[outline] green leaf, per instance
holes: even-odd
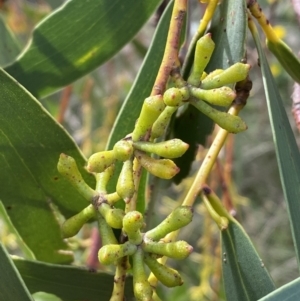
[[[52,9],[55,9],[63,4],[63,0],[48,0],[46,1]]]
[[[273,137],[282,186],[287,206],[296,253],[299,269],[300,267],[300,187],[300,157],[299,150],[283,105],[282,100],[271,72],[266,58],[261,47],[258,32],[252,32],[254,37],[256,46],[258,50],[265,91]]]
[[[161,0],[145,1],[128,0],[120,2],[108,0],[96,1],[69,0],[61,7],[48,16],[35,28],[29,46],[25,48],[21,56],[12,65],[7,67],[7,71],[35,96],[40,97],[53,92],[58,89],[71,83],[96,68],[117,53],[124,45],[130,41],[151,15]]]
[[[32,96],[17,82],[2,70],[0,70],[0,87],[1,91],[0,104],[0,181],[1,185],[0,198],[14,226],[24,241],[38,259],[51,262],[70,262],[73,257],[58,251],[67,249],[67,245],[61,237],[60,230],[57,219],[51,209],[50,204],[54,204],[67,217],[77,213],[88,204],[57,171],[57,163],[60,153],[65,153],[75,158],[84,176],[93,187],[94,179],[81,167],[85,164],[85,160],[72,139],[53,119]]]
[[[0,290],[0,300],[11,301],[15,301],[19,300],[26,301],[33,301],[28,290],[24,283],[23,279],[21,277],[9,255],[5,249],[0,242],[0,269],[1,273]]]
[[[0,34],[1,38],[0,45],[0,66],[3,66],[8,64],[12,62],[17,56],[20,52],[20,48],[15,38],[12,33],[7,27],[1,15],[0,17]]]
[[[205,72],[210,72],[216,69],[225,69],[237,62],[239,62],[245,57],[245,42],[247,25],[246,6],[244,0],[228,0],[221,3],[218,7],[212,21],[212,24],[209,30],[212,34],[212,38],[215,43],[215,49]],[[175,176],[174,180],[177,184],[188,175],[192,162],[194,161],[198,144],[204,144],[208,135],[211,133],[213,124],[209,119],[200,112],[189,105],[187,109],[174,121],[174,137],[181,139],[190,145],[186,153],[180,158],[174,160],[180,169],[180,173]]]
[[[248,236],[240,224],[233,219],[229,221],[228,228],[221,232],[222,242],[222,265],[224,286],[227,300],[234,301],[255,301],[269,293],[275,289],[273,282],[261,259],[259,257]]]
[[[144,99],[150,95],[155,79],[161,63],[165,47],[167,34],[173,6],[173,2],[171,2],[165,11],[158,25],[150,47],[137,77],[122,107],[116,120],[108,142],[107,149],[112,149],[115,143],[133,131],[135,123],[138,117],[143,104]],[[145,205],[144,203],[145,197],[146,175],[143,171],[143,176],[140,184],[139,195],[138,197],[139,201],[137,210],[143,213]],[[109,182],[109,188],[111,191],[115,191],[117,180],[116,176]],[[115,175],[119,175],[120,169],[120,165],[116,169]]]
[[[24,242],[19,234],[13,225],[7,213],[3,204],[0,199],[0,221],[4,223],[4,227],[6,227],[8,232],[16,237],[15,238],[16,244],[18,245],[18,249],[22,252],[22,256],[23,256],[28,259],[34,259],[34,255],[28,247]]]
[[[261,301],[289,301],[300,300],[300,278],[298,278],[281,287],[277,289],[271,293],[260,299],[258,300]]]
[[[240,62],[245,56],[246,49],[245,44],[247,26],[246,3],[242,0],[230,0],[228,1],[223,1],[221,5],[219,5],[213,18],[211,26],[209,30],[215,43],[215,49],[212,55],[210,62],[207,67],[207,73],[219,68],[224,70],[237,62]]]
[[[85,300],[94,301],[109,301],[113,287],[114,277],[113,275],[84,268],[71,266],[57,265],[19,259],[14,259],[14,262],[28,288],[31,293],[39,292],[40,291],[55,295],[65,301],[87,301]],[[126,278],[125,291],[126,300],[131,300],[133,296],[132,281],[132,277]]]

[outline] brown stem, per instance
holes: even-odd
[[[72,91],[72,86],[68,86],[63,89],[60,102],[59,110],[57,118],[57,120],[60,124],[61,123],[64,121],[64,116],[66,111],[69,104],[70,99]]]
[[[164,54],[161,65],[156,78],[151,94],[151,96],[162,94],[165,90],[168,79],[171,71],[175,66],[179,64],[178,55],[178,51],[180,39],[180,35],[187,7],[187,0],[177,0],[174,4],[167,40]]]

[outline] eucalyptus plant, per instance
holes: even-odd
[[[252,89],[251,64],[247,62],[247,34],[254,41],[261,70],[282,186],[287,205],[297,259],[299,264],[300,236],[299,220],[300,210],[300,157],[298,147],[265,54],[264,44],[258,32],[258,25],[266,36],[266,45],[294,81],[300,84],[300,61],[285,42],[279,37],[256,0],[191,1],[183,0],[169,1],[166,7],[157,0],[145,2],[129,0],[123,2],[106,0],[96,1],[69,0],[62,4],[55,1],[48,2],[55,9],[37,24],[27,45],[17,57],[18,45],[13,34],[1,18],[1,26],[3,34],[0,80],[1,89],[0,138],[1,147],[0,166],[2,215],[19,240],[24,259],[10,256],[1,242],[0,244],[0,300],[33,300],[32,294],[39,292],[52,294],[51,300],[158,300],[165,300],[160,287],[173,288],[181,286],[185,291],[185,300],[204,300],[209,297],[205,286],[210,287],[210,277],[201,273],[200,286],[190,289],[186,285],[180,268],[198,245],[179,234],[183,231],[189,231],[197,205],[200,201],[208,218],[217,226],[220,242],[215,249],[219,254],[218,265],[222,270],[223,288],[213,292],[215,300],[286,300],[300,297],[300,283],[298,278],[282,287],[277,288],[246,232],[235,217],[232,203],[224,202],[219,188],[213,181],[221,150],[225,147],[228,136],[241,135],[250,127],[239,115],[245,106]],[[76,143],[67,132],[42,105],[44,98],[89,73],[112,57],[131,41],[139,30],[158,8],[163,9],[151,43],[139,72],[115,120],[105,149],[94,149],[85,157]],[[98,262],[95,266],[99,271],[76,267],[70,247],[87,225],[96,225],[98,246],[93,255]],[[190,181],[182,199],[158,222],[152,213],[160,206],[156,199],[158,183],[177,183],[183,187],[185,178]],[[205,137],[212,133],[210,142],[196,171],[190,171],[192,162],[196,160],[196,146],[200,137]],[[190,4],[202,8],[204,13],[198,16],[198,28],[191,39],[187,30],[191,21],[187,12]],[[193,118],[186,124],[180,121],[183,116],[188,116],[193,111]],[[209,237],[209,229],[198,234]],[[197,126],[206,119],[206,128]],[[167,262],[168,258],[175,259],[175,264]]]

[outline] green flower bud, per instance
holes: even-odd
[[[193,247],[188,244],[188,243],[184,241],[180,241],[167,243],[148,241],[144,241],[142,247],[145,252],[147,252],[165,256],[176,259],[184,259],[189,256],[189,254],[193,251]]]
[[[132,134],[132,139],[133,141],[137,141],[141,139],[151,127],[163,110],[165,106],[162,95],[155,95],[157,96],[152,96],[145,99],[139,118],[136,123],[134,130]]]
[[[96,188],[97,192],[102,193],[106,193],[106,187],[109,181],[113,175],[114,174],[115,166],[116,165],[112,164],[102,172],[96,174]]]
[[[91,201],[94,196],[97,195],[96,191],[95,191],[85,183],[85,182],[77,167],[75,160],[71,157],[64,154],[61,154],[58,163],[57,168],[60,174],[64,176],[77,190],[86,200]]]
[[[140,212],[136,211],[129,211],[125,216],[123,220],[123,229],[128,236],[130,242],[137,245],[141,243],[143,239],[140,230],[143,226],[144,225],[143,216]]]
[[[182,140],[178,139],[174,139],[157,143],[155,143],[142,141],[136,142],[133,144],[136,149],[146,152],[153,153],[162,157],[169,158],[176,158],[180,157],[185,153],[189,146],[189,145],[183,142]]]
[[[98,253],[98,258],[100,262],[101,263],[105,265],[113,264],[116,260],[125,256],[133,255],[136,252],[137,248],[136,246],[128,242],[123,243],[125,244],[112,244],[106,245],[101,248]]]
[[[116,190],[118,194],[125,202],[125,203],[129,203],[133,196],[135,192],[135,188],[133,176],[133,164],[132,160],[128,160],[123,163],[123,166],[117,182]]]
[[[109,226],[116,229],[121,229],[123,225],[123,219],[125,215],[124,211],[121,209],[116,208],[112,209],[111,206],[106,203],[102,203],[98,208],[99,211],[102,215],[106,221]]]
[[[212,78],[218,75],[219,75],[225,71],[222,69],[215,69],[215,70],[211,72],[208,74],[206,74],[206,76],[200,80],[203,81],[205,77],[206,80],[211,80]]]
[[[147,279],[144,266],[144,254],[142,249],[137,247],[137,251],[133,254],[132,258],[133,262],[133,280],[134,294],[137,300],[140,301],[151,301],[152,297],[153,291]]]
[[[199,86],[201,77],[210,59],[215,47],[215,44],[211,38],[211,34],[209,33],[199,39],[196,46],[194,64],[192,72],[188,79],[188,83],[194,86]]]
[[[178,207],[168,216],[157,226],[146,233],[145,236],[149,239],[156,241],[157,241],[165,237],[167,234],[177,230],[185,226],[191,222],[193,217],[193,212],[192,207],[188,206],[182,206]]]
[[[183,281],[179,273],[179,272],[160,263],[148,253],[147,252],[144,256],[144,260],[146,264],[147,264],[151,271],[159,281],[163,284],[168,287],[172,287],[179,286],[183,284]]]
[[[116,159],[120,161],[126,161],[130,159],[133,153],[132,141],[122,140],[120,140],[114,145],[113,149]]]
[[[111,244],[115,245],[119,243],[118,242],[111,227],[108,225],[103,216],[99,213],[97,215],[99,230],[101,238],[102,244],[103,246]]]
[[[152,158],[144,153],[136,150],[135,155],[137,159],[144,168],[149,172],[155,176],[165,179],[170,179],[176,175],[180,170],[172,160],[166,159],[156,159]]]
[[[176,107],[181,106],[184,102],[188,100],[190,95],[189,93],[189,89],[186,87],[180,88],[176,88],[174,87],[167,90],[166,91],[163,96],[164,103],[168,106]]]
[[[103,171],[114,163],[115,163],[116,159],[114,152],[115,151],[109,150],[111,151],[104,151],[96,153],[91,156],[88,161],[87,170],[90,172],[94,172],[99,173],[103,172]]]
[[[225,70],[221,73],[212,77],[207,77],[202,81],[201,86],[202,89],[212,89],[224,86],[230,84],[238,82],[244,80],[247,76],[250,68],[250,64],[236,63],[235,64]]]
[[[61,229],[63,236],[63,238],[67,238],[75,236],[86,222],[87,222],[91,219],[96,216],[96,212],[94,207],[92,206],[94,205],[89,205],[77,214],[68,219],[62,224]]]
[[[246,130],[247,129],[247,125],[245,123],[239,116],[235,116],[228,113],[219,111],[213,108],[209,105],[202,101],[194,98],[190,99],[190,103],[196,107],[197,109],[210,118],[221,127],[231,133],[238,133]]]
[[[235,92],[231,89],[229,87],[223,86],[224,87],[209,90],[205,90],[200,88],[191,88],[191,94],[195,97],[199,99],[203,100],[213,105],[221,106],[225,106],[226,107],[230,105],[235,98],[236,96]]]
[[[162,136],[164,133],[170,121],[173,114],[177,109],[178,108],[174,107],[167,106],[159,116],[152,126],[151,135],[151,139],[155,139]]]

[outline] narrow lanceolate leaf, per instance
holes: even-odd
[[[173,6],[171,2],[163,15],[159,23],[150,47],[137,77],[126,99],[116,120],[107,145],[107,149],[112,149],[115,143],[133,131],[135,123],[138,117],[142,107],[144,99],[150,95],[161,61],[164,51],[168,29],[168,25],[170,21]],[[143,174],[140,185],[138,200],[144,202],[145,197],[146,173],[143,172]],[[117,177],[114,177],[109,184],[109,189],[111,190],[115,189],[117,181]],[[138,203],[138,210],[143,213],[145,204],[143,203]],[[115,174],[118,175],[121,167],[117,166]]]
[[[214,71],[216,69],[225,69],[236,63],[241,61],[245,56],[245,42],[247,26],[246,7],[245,1],[241,0],[231,0],[227,1],[223,1],[221,5],[218,6],[212,21],[211,27],[209,30],[216,45],[209,64],[206,70],[208,72]]]
[[[289,301],[300,300],[300,278],[298,278],[294,280],[279,288],[262,298],[257,301]]]
[[[9,255],[1,243],[0,244],[0,268],[1,274],[0,279],[1,277],[0,286],[0,300],[11,301],[21,300],[24,301],[33,301],[33,300],[24,282]]]
[[[213,193],[209,187],[205,187],[203,190],[203,200],[209,213],[221,230],[222,252],[222,266],[224,287],[226,296],[226,300],[235,301],[255,301],[269,293],[275,289],[274,283],[265,267],[263,262],[259,257],[250,239],[242,227],[227,211],[223,206],[217,195]]]
[[[0,46],[0,66],[4,66],[12,62],[17,56],[20,52],[20,48],[13,34],[7,27],[2,17],[0,15],[0,35],[1,39]]]
[[[237,62],[241,61],[245,55],[246,22],[247,21],[245,0],[228,0],[222,2],[217,8],[209,31],[212,35],[212,38],[215,43],[215,48],[209,63],[205,71],[210,72],[216,69],[225,69]],[[186,111],[175,120],[174,127],[174,136],[189,144],[190,146],[186,153],[181,157],[175,160],[175,162],[181,170],[174,178],[174,182],[178,183],[189,174],[190,168],[195,156],[198,144],[204,144],[208,135],[212,132],[213,122],[196,109],[189,105]]]
[[[86,300],[91,301],[109,301],[113,287],[114,277],[113,275],[84,268],[62,265],[48,264],[36,261],[30,261],[19,259],[14,259],[14,262],[25,283],[32,294],[40,291],[56,295],[64,301],[73,301],[75,300],[82,301]],[[126,300],[133,300],[132,277],[126,278],[125,293]],[[26,299],[12,299],[15,301],[26,301]],[[0,299],[1,300],[9,300],[7,299]]]
[[[87,205],[87,201],[80,196],[70,183],[57,172],[57,164],[60,153],[68,154],[75,159],[85,179],[93,186],[95,180],[85,172],[83,168],[85,161],[73,140],[23,87],[0,68],[0,88],[1,92],[0,101],[0,181],[1,185],[0,198],[14,226],[26,244],[33,252],[37,259],[58,263],[71,261],[72,257],[59,251],[68,249],[66,243],[62,240],[59,225],[50,205],[52,201],[67,218],[79,212]]]
[[[19,58],[10,66],[6,70],[34,95],[39,97],[51,93],[88,73],[117,53],[125,44],[129,42],[152,14],[161,0],[145,1],[126,0],[121,2],[108,0],[96,1],[69,0],[62,6],[37,25],[33,33],[32,39]]]
[[[273,136],[281,181],[287,205],[294,243],[299,267],[300,267],[300,183],[300,157],[299,150],[283,105],[283,103],[275,82],[272,75],[267,61],[261,47],[258,32],[254,30],[252,31],[259,54],[260,62],[262,73],[270,120]]]
[[[269,293],[275,289],[272,279],[270,277],[268,272],[265,267],[263,262],[259,257],[248,236],[240,225],[234,220],[230,220],[228,228],[221,232],[222,240],[222,261],[224,286],[227,300],[234,301],[255,301]]]

